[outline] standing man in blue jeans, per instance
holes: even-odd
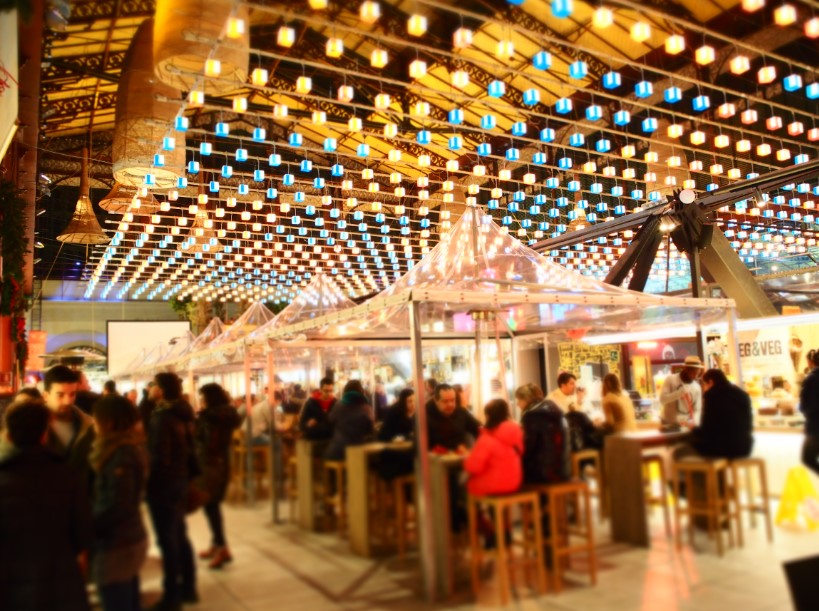
[[[156,400],[156,407],[151,416],[148,437],[148,448],[150,469],[146,497],[157,541],[162,554],[163,576],[163,596],[150,611],[180,611],[183,603],[198,603],[194,557],[185,522],[187,494],[189,482],[196,474],[197,466],[192,440],[194,413],[192,408],[182,397],[181,379],[173,373],[160,373],[155,376],[151,399]]]
[[[805,439],[802,450],[802,462],[817,475],[819,475],[819,351],[815,351],[807,363],[811,369],[803,382],[800,397],[800,410],[805,417]]]

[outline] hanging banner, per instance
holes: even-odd
[[[33,330],[29,332],[29,357],[26,369],[28,371],[43,371],[45,368],[45,359],[40,356],[47,353],[47,339],[48,335],[47,331],[37,330]]]

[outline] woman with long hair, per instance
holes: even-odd
[[[395,441],[415,439],[415,425],[416,397],[413,389],[405,388],[400,392],[396,403],[389,408],[377,436],[378,440],[387,443]],[[379,475],[384,479],[390,481],[397,477],[407,475],[414,471],[414,453],[391,449],[385,449],[381,453],[377,467]]]
[[[615,374],[609,373],[602,380],[602,406],[605,416],[606,428],[613,433],[620,433],[633,432],[637,430],[635,411],[634,406],[628,394],[623,391],[619,377]]]
[[[510,411],[508,403],[502,399],[493,399],[485,407],[486,420],[475,444],[464,463],[464,469],[470,476],[467,482],[467,488],[471,495],[481,495],[504,494],[518,490],[522,482],[522,473],[521,458],[523,454],[523,433],[521,427],[510,419]]]
[[[140,607],[140,590],[139,573],[146,556],[148,545],[147,533],[142,520],[140,506],[147,478],[148,460],[145,448],[145,436],[141,428],[139,414],[127,398],[117,395],[108,395],[95,402],[93,412],[97,433],[88,459],[95,473],[93,513],[94,539],[91,574],[97,585],[103,611],[138,611]]]
[[[228,394],[219,384],[211,383],[203,385],[199,390],[199,397],[202,408],[196,421],[194,434],[197,454],[202,470],[202,483],[208,499],[203,508],[209,524],[212,536],[212,543],[210,548],[199,554],[200,558],[210,560],[209,568],[218,569],[233,559],[226,543],[221,505],[227,488],[230,476],[230,454],[234,430],[240,425],[241,419],[236,409],[232,405]]]

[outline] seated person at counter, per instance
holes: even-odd
[[[549,399],[544,399],[542,390],[536,384],[527,384],[518,388],[515,393],[517,406],[523,411],[521,422],[524,435],[524,449],[522,463],[524,481],[528,484],[544,484],[568,481],[570,474],[569,442],[567,421],[559,407]]]
[[[700,425],[692,430],[691,446],[700,456],[726,458],[730,459],[750,456],[753,446],[753,427],[752,406],[750,396],[743,390],[729,381],[723,371],[718,369],[709,369],[702,375],[703,397],[703,411]]]
[[[576,390],[576,377],[573,373],[564,371],[559,374],[557,380],[558,388],[549,393],[546,398],[552,402],[565,413],[569,412],[577,403]]]
[[[377,436],[378,440],[386,443],[414,439],[415,433],[415,423],[416,397],[413,389],[406,388],[400,392],[397,402],[389,408]],[[379,475],[384,479],[389,481],[397,477],[410,474],[414,471],[414,453],[387,448],[381,452],[377,468]]]
[[[320,389],[314,392],[310,398],[306,401],[299,420],[299,429],[304,437],[309,440],[322,440],[329,439],[332,435],[332,425],[329,418],[329,414],[336,402],[334,395],[334,383],[332,378],[326,377],[320,381]]]
[[[616,434],[633,432],[637,431],[635,409],[632,401],[628,394],[622,390],[620,379],[616,374],[610,373],[603,378],[602,387],[602,406],[605,417],[605,424],[607,431]]]
[[[603,446],[603,431],[595,425],[589,416],[578,408],[578,404],[572,403],[569,407],[569,411],[564,414],[569,428],[569,442],[571,453],[587,450],[600,450]],[[581,396],[581,393],[585,393],[585,389],[578,388],[577,396]],[[592,459],[587,459],[590,463]]]
[[[771,378],[772,389],[767,398],[775,400],[775,406],[781,415],[793,415],[796,405],[796,401],[790,390],[790,384],[783,378],[779,376]]]
[[[360,380],[349,380],[345,386],[340,401],[336,402],[329,415],[329,420],[332,427],[332,437],[324,455],[325,460],[342,461],[346,459],[346,447],[364,444],[372,436],[374,428],[372,407],[369,403]]]
[[[485,424],[475,444],[464,463],[464,469],[469,475],[466,488],[471,495],[480,496],[511,493],[519,489],[522,482],[523,433],[521,427],[510,419],[509,403],[502,399],[494,399],[485,406]]]
[[[474,446],[464,463],[464,471],[470,476],[465,484],[470,495],[479,496],[506,494],[518,491],[522,482],[523,433],[519,425],[510,419],[510,411],[508,403],[502,399],[494,399],[485,406],[485,424]],[[482,512],[478,517],[478,530],[484,537],[485,548],[495,547],[496,536],[492,521],[491,523]]]
[[[464,408],[457,406],[456,392],[454,388],[448,384],[439,384],[435,389],[433,406],[427,405],[428,449],[433,452],[444,453],[448,451],[463,451],[473,444],[479,433],[480,425],[476,418]]]
[[[810,358],[808,362],[809,371],[803,382],[800,397],[800,410],[805,418],[805,438],[802,449],[802,463],[817,475],[819,475],[819,351],[811,351]]]
[[[663,382],[660,393],[660,402],[662,406],[661,420],[664,425],[669,426],[685,424],[691,426],[698,422],[702,408],[702,390],[697,380],[704,368],[698,356],[689,356],[685,358],[683,369],[678,373],[668,375]]]

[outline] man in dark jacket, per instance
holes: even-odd
[[[802,462],[816,474],[819,475],[819,351],[815,351],[808,364],[811,369],[804,380],[800,395],[800,404],[799,408],[805,418],[805,438],[802,450]]]
[[[333,426],[333,432],[330,443],[325,452],[324,456],[325,460],[343,461],[346,457],[346,447],[363,444],[373,433],[374,428],[372,408],[363,392],[363,388],[359,380],[350,380],[344,388],[341,400],[337,402],[329,416],[331,422]]]
[[[75,405],[79,383],[79,374],[65,366],[59,365],[51,368],[45,373],[43,397],[46,405],[53,415],[49,428],[46,446],[55,454],[64,459],[77,474],[82,485],[91,490],[92,472],[88,459],[95,436],[95,431],[92,418]]]
[[[326,377],[320,381],[320,389],[311,396],[304,405],[299,421],[299,429],[307,440],[327,440],[331,438],[333,430],[329,415],[336,402],[334,395],[334,383],[332,378]]]
[[[479,435],[480,425],[477,419],[468,411],[462,407],[458,407],[455,388],[448,384],[439,384],[435,389],[434,396],[435,402],[434,406],[427,406],[428,447],[430,451],[439,451],[446,450],[450,451],[463,450],[472,445]]]
[[[148,439],[149,473],[146,496],[158,544],[162,553],[163,569],[163,597],[152,607],[153,611],[178,611],[183,603],[198,601],[193,550],[187,534],[185,518],[188,486],[191,479],[196,476],[197,464],[194,453],[193,440],[193,426],[194,414],[190,405],[182,399],[181,379],[173,373],[160,373],[155,376],[152,392],[157,405],[151,417]]]
[[[80,553],[89,547],[91,537],[91,511],[88,496],[73,469],[49,452],[42,444],[49,425],[50,416],[48,408],[39,399],[23,398],[10,406],[5,415],[6,439],[0,447],[0,609],[35,611],[90,611],[84,580],[78,561]]]
[[[752,422],[752,406],[750,396],[737,386],[729,382],[723,371],[716,369],[709,369],[702,375],[703,399],[703,408],[700,425],[692,430],[691,445],[698,454],[705,457],[724,458],[732,459],[750,456],[753,447]]]
[[[570,473],[570,449],[568,424],[565,415],[558,405],[548,399],[543,399],[525,411],[520,421],[524,432],[523,477],[526,484],[545,484],[569,481]]]

